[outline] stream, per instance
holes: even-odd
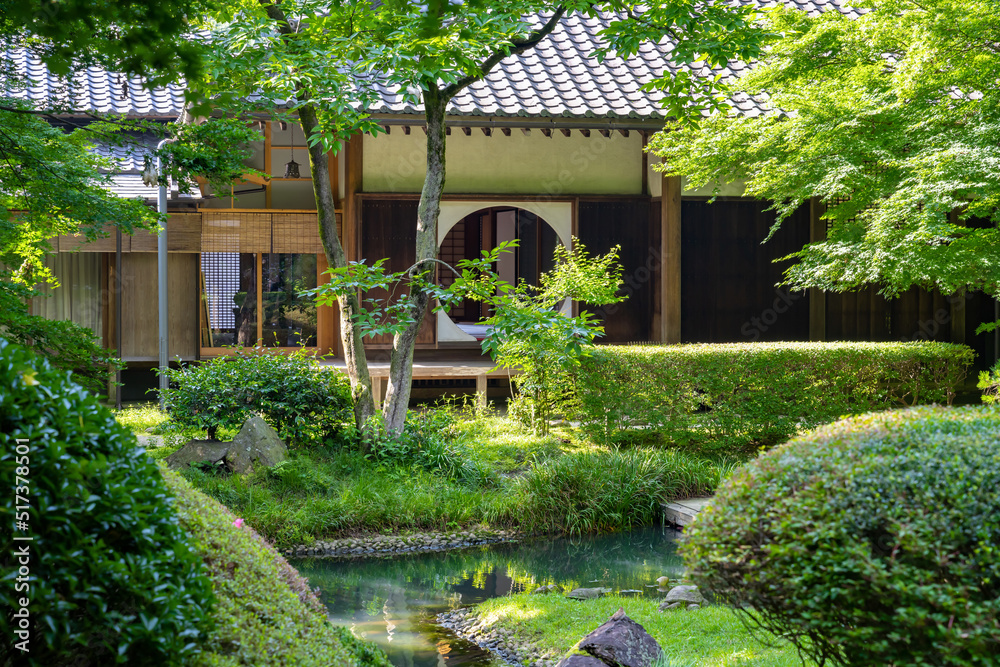
[[[661,597],[654,581],[663,574],[677,579],[685,569],[676,551],[676,532],[666,527],[650,527],[630,532],[576,538],[544,537],[513,544],[492,545],[456,551],[396,557],[353,560],[314,558],[290,559],[291,564],[317,588],[332,622],[349,627],[356,635],[379,644],[396,667],[495,666],[503,663],[493,655],[436,624],[435,617],[441,612],[549,584],[559,584],[567,591],[577,587],[606,587],[615,592],[633,590],[633,595]]]

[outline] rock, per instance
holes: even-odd
[[[563,592],[563,588],[558,585],[554,584],[552,585],[540,586],[533,591],[534,594],[547,594],[556,592],[561,593]]]
[[[700,609],[702,605],[696,604],[689,604],[687,607],[688,610],[693,610]]]
[[[556,667],[608,667],[604,662],[590,655],[580,654],[572,654],[560,661]]]
[[[598,587],[596,588],[578,588],[573,590],[566,594],[566,597],[573,599],[582,600],[594,599],[599,598],[608,593],[611,592],[611,589]]]
[[[663,603],[683,602],[693,604],[701,604],[706,601],[699,591],[697,586],[689,585],[681,585],[673,588],[669,591],[664,599]]]
[[[627,589],[619,591],[619,595],[637,595],[642,593],[642,590],[632,589]]]
[[[176,452],[167,457],[165,461],[169,468],[176,470],[186,468],[195,463],[201,462],[216,463],[225,458],[230,448],[230,443],[211,440],[191,440]]]
[[[621,607],[610,619],[580,641],[578,647],[612,667],[651,667],[658,659],[662,652],[658,643],[641,625],[628,617]]]
[[[265,467],[272,467],[287,458],[287,448],[274,430],[259,415],[253,415],[244,422],[240,431],[230,444],[230,448],[225,458],[233,472],[240,474],[246,474],[251,472],[255,463]]]
[[[679,602],[668,603],[664,601],[659,605],[659,611],[663,612],[671,610],[680,608],[683,603]]]
[[[662,576],[656,579],[657,585],[661,587],[666,587],[670,580],[668,576]]]

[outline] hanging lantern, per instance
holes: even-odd
[[[291,138],[291,160],[285,164],[285,171],[284,178],[300,178],[299,165],[294,159],[294,131],[290,132]]]

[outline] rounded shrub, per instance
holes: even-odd
[[[836,422],[791,441],[751,462],[730,479],[689,529],[682,551],[694,581],[740,609],[754,622],[791,640],[820,664],[867,665],[993,665],[1000,654],[1000,452],[1000,410],[981,408],[924,408],[868,414]]]
[[[282,438],[294,442],[302,442],[333,434],[351,419],[351,398],[349,381],[334,369],[320,367],[304,350],[288,355],[269,352],[263,348],[234,348],[232,354],[204,362],[166,371],[171,387],[164,392],[164,402],[173,419],[181,425],[205,429],[213,440],[219,427],[238,429],[251,414],[258,413],[277,430]]]
[[[188,547],[158,469],[106,408],[46,361],[0,337],[0,478],[7,497],[0,504],[0,520],[14,536],[0,556],[3,584],[0,588],[0,632],[5,637],[0,663],[9,664],[23,658],[36,665],[179,664],[195,652],[195,644],[205,629],[213,594],[199,557]],[[14,644],[25,639],[27,654]]]

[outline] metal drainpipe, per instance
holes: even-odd
[[[164,406],[164,391],[168,386],[168,379],[166,373],[169,364],[168,343],[168,298],[167,275],[167,229],[166,224],[167,202],[167,187],[162,180],[163,172],[163,163],[162,158],[158,153],[156,162],[156,170],[157,176],[160,181],[158,189],[157,211],[165,217],[158,235],[157,251],[158,285],[158,332],[159,344],[158,348],[159,358],[159,403],[161,410]],[[159,152],[170,139],[164,139],[156,146]]]

